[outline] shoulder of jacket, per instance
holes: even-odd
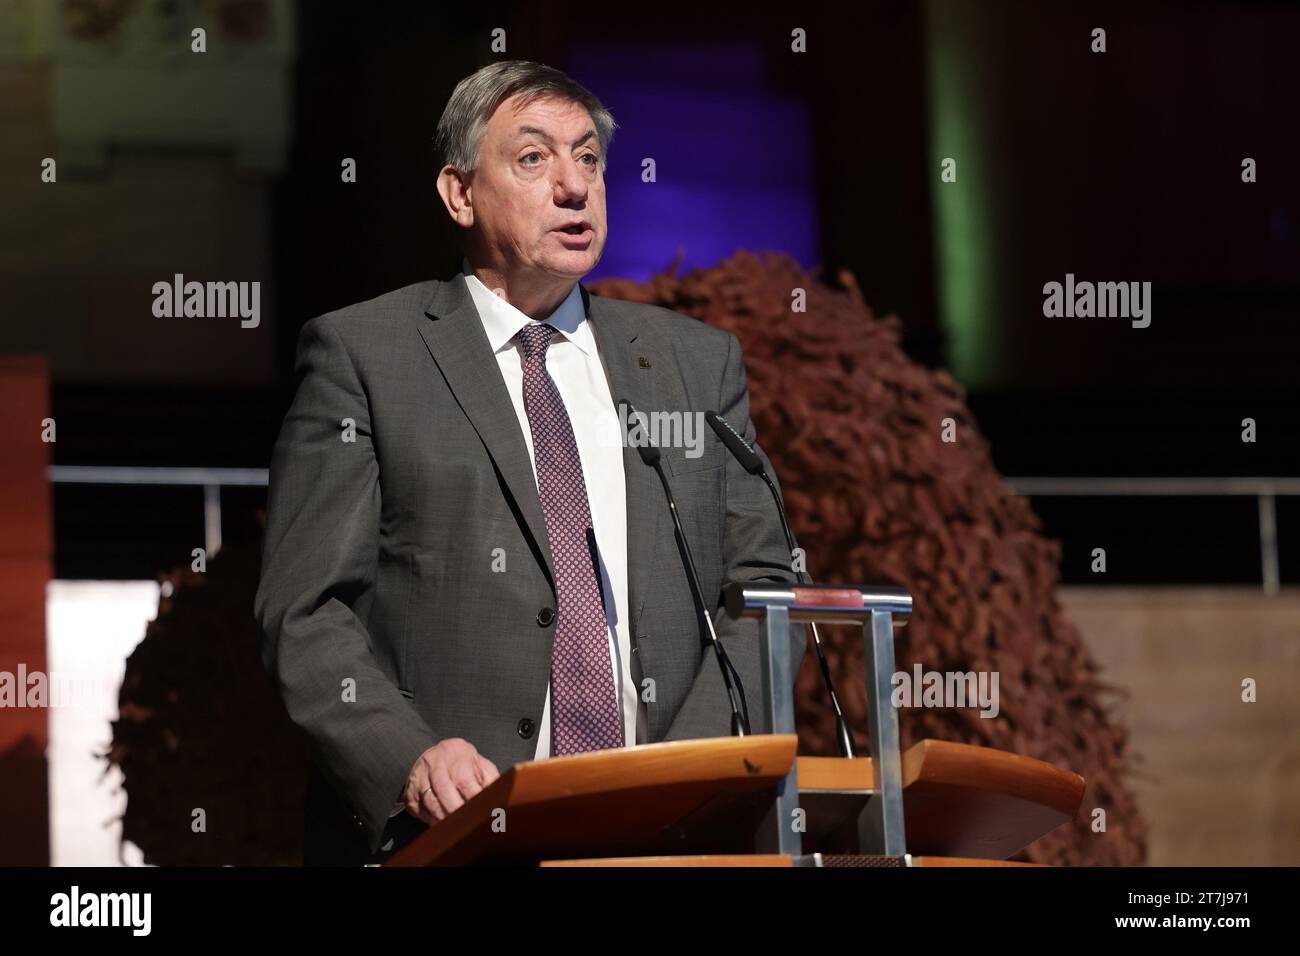
[[[428,280],[396,289],[372,298],[324,313],[314,318],[307,324],[329,329],[341,334],[354,328],[376,325],[386,325],[394,321],[423,311],[432,299],[437,288],[441,283],[437,280]]]
[[[600,296],[606,307],[612,307],[639,324],[653,324],[660,333],[675,341],[688,346],[705,344],[717,347],[728,347],[728,340],[734,338],[731,333],[703,321],[663,306]]]

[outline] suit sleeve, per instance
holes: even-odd
[[[306,324],[299,335],[296,368],[297,390],[275,446],[270,473],[267,531],[254,613],[261,633],[261,660],[277,683],[290,717],[310,737],[318,764],[362,824],[372,852],[378,847],[392,807],[419,755],[439,741],[372,655],[364,618],[376,581],[381,492],[367,396],[343,341],[324,316]],[[345,418],[355,422],[355,441],[345,441]]]
[[[762,479],[747,472],[728,454],[726,469],[726,507],[723,558],[723,582],[754,581],[795,582],[793,563],[770,491]],[[731,735],[730,708],[715,653],[707,647],[694,682],[664,738],[668,740]],[[751,619],[733,620],[726,615],[719,592],[713,615],[715,631],[742,680],[754,733],[770,733],[763,710],[758,624]],[[732,424],[763,460],[765,468],[780,490],[772,464],[756,442],[756,430],[750,418],[747,382],[739,341],[730,333],[719,403],[719,414]],[[808,642],[803,624],[790,626],[791,674],[797,674]]]

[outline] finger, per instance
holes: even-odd
[[[482,790],[482,785],[478,777],[476,764],[472,758],[468,758],[454,768],[452,778],[461,796],[467,801]]]
[[[415,816],[427,826],[432,826],[439,821],[426,807],[421,806]]]
[[[412,816],[429,826],[438,821],[431,810],[436,806],[436,799],[433,795],[426,766],[422,763],[418,769],[413,773],[413,779],[408,785],[407,812]]]
[[[442,810],[434,790],[426,786],[421,795],[418,816],[431,824],[441,819]]]
[[[488,759],[480,755],[477,759],[476,764],[480,779],[485,787],[495,781],[500,775],[495,765]]]
[[[449,774],[444,761],[440,761],[433,767],[433,785],[441,813],[439,819],[461,807],[464,802]]]
[[[430,787],[427,773],[423,772],[422,766],[412,773],[412,777],[408,781],[403,794],[405,810],[413,816],[420,817],[424,812],[422,805],[423,792]]]
[[[423,761],[417,773],[420,779],[421,789],[417,796],[417,816],[429,825],[435,823],[442,818],[444,812],[440,804],[434,788],[434,775],[439,762],[435,757]]]

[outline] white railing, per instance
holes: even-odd
[[[49,466],[46,477],[53,483],[195,486],[202,486],[204,490],[205,550],[209,558],[220,550],[222,540],[221,530],[222,518],[220,491],[222,486],[267,486],[269,479],[269,469],[230,468],[77,466]]]
[[[1300,478],[1123,478],[1113,477],[1039,478],[1022,477],[1004,479],[1016,493],[1028,496],[1130,496],[1254,496],[1257,500],[1263,590],[1270,596],[1277,594],[1280,586],[1275,499],[1279,496],[1300,496]]]
[[[1226,478],[1010,477],[1003,480],[1016,493],[1027,496],[1095,497],[1104,496],[1204,496],[1251,496],[1257,499],[1263,589],[1267,595],[1276,595],[1280,586],[1275,500],[1279,496],[1300,496],[1300,478]],[[210,556],[221,548],[221,486],[267,486],[269,478],[268,469],[232,468],[73,466],[51,466],[46,473],[52,483],[200,486],[204,487],[205,549]]]

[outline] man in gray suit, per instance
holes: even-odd
[[[629,442],[615,405],[623,401],[670,430],[656,434],[716,629],[751,702],[752,731],[764,733],[756,624],[728,620],[720,609],[721,587],[728,580],[795,581],[788,549],[765,484],[742,469],[713,435],[699,430],[702,413],[715,409],[753,443],[744,366],[735,336],[666,309],[602,298],[579,283],[598,263],[607,237],[603,170],[615,123],[594,96],[562,73],[539,64],[511,60],[487,66],[458,84],[438,125],[439,193],[464,239],[464,270],[452,280],[423,282],[314,319],[303,326],[298,343],[296,393],[275,446],[261,581],[255,603],[265,665],[277,680],[288,712],[314,744],[307,803],[306,863],[358,864],[381,860],[469,799],[514,763],[561,754],[676,739],[730,735],[731,709],[720,669],[693,604],[660,482]],[[791,627],[794,671],[805,652],[802,627]]]

